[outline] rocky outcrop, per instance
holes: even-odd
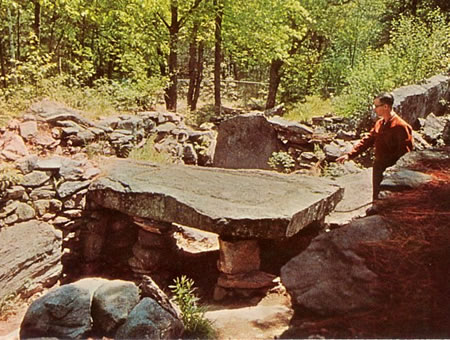
[[[424,118],[431,113],[439,115],[446,111],[445,103],[450,102],[450,77],[446,75],[437,75],[425,80],[422,84],[403,86],[393,91],[395,101],[394,102],[394,109],[409,123],[416,128],[419,117],[420,118]]]
[[[185,329],[182,323],[176,316],[169,313],[154,300],[148,297],[141,299],[138,288],[133,282],[116,280],[112,281],[98,278],[89,278],[56,288],[32,303],[29,307],[21,324],[20,339],[41,338],[52,338],[75,339],[108,336],[119,339],[142,339],[146,338],[157,339],[168,339],[179,338]]]
[[[377,302],[376,286],[378,277],[365,265],[365,259],[359,255],[357,251],[361,243],[381,241],[389,238],[389,223],[379,216],[372,216],[356,220],[341,228],[322,234],[313,240],[309,247],[303,252],[289,261],[281,270],[281,280],[292,298],[292,302],[322,315],[342,314],[360,310],[373,308]]]
[[[290,237],[314,221],[320,221],[330,212],[342,197],[342,189],[326,179],[294,175],[284,175],[268,171],[235,170],[169,165],[160,165],[118,160],[104,163],[104,175],[93,182],[89,189],[89,198],[102,207],[117,210],[128,215],[152,219],[157,221],[182,224],[222,235],[249,238],[277,238]]]
[[[58,279],[62,270],[61,260],[62,254],[62,233],[48,223],[32,220],[26,222],[18,223],[11,227],[7,227],[0,229],[0,301],[12,294],[14,295],[18,292],[25,296],[33,294],[43,288],[52,286]]]

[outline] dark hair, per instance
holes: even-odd
[[[388,92],[383,92],[376,96],[376,99],[380,99],[379,100],[382,104],[386,104],[390,106],[391,107],[393,106],[394,100],[393,94]]]

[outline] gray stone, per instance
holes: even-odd
[[[35,121],[24,121],[26,122],[22,122],[19,126],[19,130],[21,137],[25,139],[25,140],[29,140],[37,135],[38,131],[37,122]]]
[[[405,169],[397,169],[392,171],[388,171],[381,183],[381,189],[395,191],[406,189],[416,188],[423,184],[430,182],[434,178],[430,175],[428,175],[421,172]]]
[[[47,213],[53,213],[61,211],[62,207],[62,202],[58,200],[54,199],[49,200],[47,199],[43,199],[41,200],[37,200],[34,202],[34,206],[37,211],[38,215],[41,216],[45,215]]]
[[[26,192],[24,187],[22,186],[13,186],[7,189],[6,190],[6,191],[8,199],[14,199],[12,200],[18,199],[22,199],[26,197]]]
[[[424,119],[419,118],[422,128],[422,134],[425,140],[433,145],[436,145],[439,139],[442,135],[445,125],[445,120],[440,117],[436,117],[432,112]]]
[[[4,218],[14,213],[17,208],[19,202],[15,201],[13,201],[9,203],[4,207],[3,207],[0,213],[0,218]]]
[[[182,322],[160,306],[157,302],[150,298],[146,297],[131,311],[127,320],[118,330],[115,337],[117,339],[177,339],[183,334],[184,330]]]
[[[117,280],[116,280],[103,283],[94,293],[92,304],[92,316],[94,325],[94,329],[105,335],[113,335],[117,328],[125,322],[130,312],[139,302],[140,296],[138,287],[132,282]]]
[[[62,164],[61,159],[59,158],[53,158],[49,159],[40,159],[36,162],[35,169],[38,170],[58,170],[61,168]]]
[[[29,220],[34,218],[36,214],[35,210],[32,207],[25,203],[19,202],[15,211],[18,217],[18,221],[20,222]]]
[[[56,288],[40,298],[34,301],[29,307],[23,319],[20,330],[20,339],[31,338],[52,337],[72,339],[87,338],[87,334],[91,331],[92,327],[91,316],[91,303],[95,290],[102,284],[107,281],[103,279],[93,278],[89,278]]]
[[[30,198],[35,201],[35,200],[44,199],[50,199],[55,197],[56,195],[56,191],[51,189],[41,188],[43,187],[39,187],[34,189],[33,190],[30,194]]]
[[[10,227],[5,227],[0,230],[0,300],[2,300],[11,294],[23,293],[25,295],[31,294],[44,287],[48,287],[54,284],[60,276],[62,270],[62,266],[60,262],[61,254],[62,233],[46,223],[37,221],[29,221],[16,224]]]
[[[281,268],[281,281],[291,296],[293,304],[302,306],[321,315],[331,315],[336,314],[345,315],[351,312],[370,309],[375,307],[379,297],[376,290],[377,276],[365,265],[365,259],[358,255],[357,248],[364,242],[377,242],[389,239],[389,223],[380,216],[375,215],[362,219],[358,219],[343,227],[320,235],[312,241],[308,248]]]
[[[74,194],[83,189],[88,187],[90,183],[90,181],[66,181],[68,182],[64,182],[57,188],[57,192],[60,198],[65,198]]]
[[[31,173],[24,175],[22,180],[20,184],[26,187],[38,187],[43,185],[51,179],[52,173],[49,171],[32,171]]]
[[[27,174],[35,170],[37,163],[40,159],[35,155],[30,155],[20,159],[15,162],[16,166],[23,174]]]
[[[267,162],[273,153],[283,150],[283,145],[279,140],[277,136],[277,132],[271,123],[270,124],[264,116],[252,114],[240,115],[222,122],[219,127],[213,164],[215,167],[249,169],[271,169]]]
[[[444,75],[437,75],[428,79],[420,85],[411,85],[401,87],[393,91],[394,99],[394,110],[399,113],[400,116],[413,126],[416,126],[419,118],[423,118],[432,112],[437,115],[441,114],[445,111],[445,107],[439,103],[443,99],[450,102],[450,76]]]
[[[152,219],[157,221],[182,224],[223,235],[238,236],[245,238],[271,238],[290,237],[312,222],[323,219],[334,207],[342,197],[342,188],[326,179],[296,175],[286,175],[273,172],[256,170],[234,170],[171,165],[160,165],[129,160],[110,160],[103,163],[103,175],[97,178],[89,188],[89,199],[103,207],[120,211],[128,215]]]
[[[28,155],[29,153],[22,138],[14,133],[10,131],[6,131],[3,135],[0,136],[0,145],[3,145],[1,151],[0,156],[3,156],[4,159],[9,160],[15,161],[23,157]]]
[[[442,138],[445,145],[450,146],[450,119],[447,119],[446,124],[442,133]]]
[[[13,213],[15,214],[11,214],[4,218],[4,223],[8,225],[10,225],[16,223],[18,220],[19,219],[17,214]]]

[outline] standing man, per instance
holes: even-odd
[[[365,137],[348,153],[337,158],[337,162],[342,163],[355,157],[374,145],[375,149],[375,159],[373,165],[372,179],[373,191],[373,205],[378,198],[381,183],[385,169],[395,164],[400,157],[413,149],[413,143],[412,130],[411,126],[407,123],[393,111],[393,107],[394,99],[392,93],[382,93],[374,99],[373,105],[373,109],[380,119],[376,121],[375,125],[370,131],[369,135]]]

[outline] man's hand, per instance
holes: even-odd
[[[348,154],[345,154],[341,156],[336,159],[336,162],[341,163],[341,164],[349,160],[349,158]]]

